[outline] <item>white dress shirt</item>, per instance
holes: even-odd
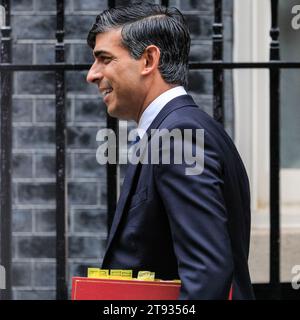
[[[137,131],[140,138],[141,139],[151,124],[158,114],[164,107],[168,102],[177,97],[182,95],[186,95],[187,93],[183,86],[178,86],[173,88],[166,91],[160,95],[154,100],[150,103],[148,107],[143,112],[139,121]]]

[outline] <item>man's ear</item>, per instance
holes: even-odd
[[[146,75],[152,72],[154,71],[152,70],[158,69],[160,58],[160,50],[157,46],[153,45],[150,45],[145,49],[142,57],[143,61],[143,64],[142,75]]]

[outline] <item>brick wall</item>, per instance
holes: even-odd
[[[13,293],[14,299],[55,299],[55,294],[55,115],[54,74],[50,72],[16,72],[14,76],[13,115]],[[106,176],[105,167],[97,164],[95,155],[97,146],[95,139],[97,131],[105,126],[106,122],[105,108],[96,88],[85,83],[85,72],[66,72],[67,106],[68,147],[67,153],[69,210],[69,267],[70,277],[74,275],[85,275],[87,266],[99,266],[105,245],[106,231]],[[28,0],[12,0],[13,56],[13,63],[37,64],[54,62],[56,1]],[[94,21],[96,14],[106,7],[106,0],[65,0],[66,11],[65,32],[66,62],[71,63],[92,63],[92,56],[85,39],[88,31]],[[213,0],[193,1],[171,0],[170,4],[182,9],[188,18],[192,38],[191,61],[210,61],[212,48],[211,42],[213,13]],[[190,86],[189,91],[202,108],[212,114],[212,90],[211,71],[191,71],[190,76]],[[225,0],[224,4],[225,42],[225,59],[230,62],[232,47],[232,0]],[[226,75],[226,129],[232,134],[232,124],[231,75],[228,71]],[[116,1],[121,4],[130,1]]]

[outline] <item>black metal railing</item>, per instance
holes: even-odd
[[[215,8],[214,15],[215,19],[213,25],[213,37],[212,35],[213,46],[212,59],[214,62],[223,61],[223,33],[222,10],[222,1],[214,0],[214,10]],[[213,68],[213,117],[224,126],[224,107],[223,105],[224,101],[223,96],[224,98],[224,90],[223,86],[224,74],[224,70],[220,68],[220,69]]]
[[[68,258],[67,213],[67,191],[66,168],[66,133],[67,129],[66,129],[65,86],[65,69],[55,70],[55,86],[56,108],[56,289],[56,298],[60,300],[63,299],[67,299],[68,292],[67,283],[67,262]],[[56,64],[62,64],[65,62],[64,33],[64,0],[57,1],[57,23],[56,34],[57,42],[55,48],[55,58]]]
[[[1,297],[4,299],[11,299],[11,290],[10,290],[12,283],[11,273],[12,265],[12,250],[11,246],[12,242],[12,201],[11,188],[12,182],[11,178],[12,164],[12,87],[13,75],[12,70],[6,70],[1,73],[1,192],[0,197],[1,231],[1,264],[6,268],[6,285],[8,289],[1,292]],[[5,9],[5,24],[1,29],[2,40],[1,43],[1,63],[11,64],[12,60],[12,52],[10,18],[10,1],[3,1],[2,3]]]
[[[2,38],[1,43],[1,62],[0,66],[1,80],[1,193],[0,197],[1,219],[1,263],[6,269],[7,289],[1,292],[1,298],[6,299],[11,299],[11,267],[12,263],[11,250],[12,237],[11,220],[12,213],[11,196],[11,191],[12,121],[11,115],[12,105],[12,79],[14,71],[55,71],[56,119],[56,260],[57,265],[56,274],[57,299],[67,299],[67,203],[66,164],[66,131],[65,88],[65,71],[72,70],[88,70],[91,65],[83,64],[66,64],[64,58],[64,0],[57,0],[57,27],[56,34],[57,42],[55,47],[56,55],[56,63],[49,65],[18,65],[12,64],[11,47],[10,0],[1,0],[6,12],[6,24],[1,29]],[[212,62],[190,63],[190,70],[208,69],[213,71],[213,114],[216,120],[224,125],[224,109],[223,98],[224,70],[241,69],[268,69],[270,73],[270,160],[271,164],[270,183],[270,283],[254,285],[257,298],[273,298],[296,297],[296,291],[292,289],[290,284],[280,282],[280,217],[279,178],[280,160],[279,153],[280,149],[279,140],[280,125],[279,120],[280,92],[280,69],[291,68],[300,68],[300,62],[292,62],[280,61],[279,46],[279,32],[277,19],[278,11],[278,0],[270,0],[271,4],[272,27],[270,33],[272,39],[270,47],[270,62],[243,63],[223,62],[223,39],[222,0],[214,0],[213,47]],[[108,228],[110,228],[117,202],[119,181],[118,166],[110,164],[107,167],[107,202]],[[118,133],[118,121],[107,116],[107,126]],[[108,7],[114,7],[116,1],[108,0]],[[168,6],[168,1],[161,1],[162,4]]]
[[[280,130],[280,116],[279,112],[280,104],[280,69],[272,69],[269,74],[270,76],[270,165],[271,169],[270,174],[270,214],[270,245],[271,249],[270,254],[270,285],[272,289],[271,293],[274,298],[281,296],[280,287],[280,206],[279,208],[280,196],[279,190],[280,154],[279,138]],[[276,61],[280,60],[280,55],[278,19],[278,0],[273,0],[271,3],[271,11],[272,19],[270,35],[272,40],[270,47],[270,61]]]

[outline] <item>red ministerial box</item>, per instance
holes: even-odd
[[[175,282],[167,281],[152,281],[130,280],[123,280],[101,279],[81,277],[72,277],[72,300],[177,300],[179,296],[180,284]]]

